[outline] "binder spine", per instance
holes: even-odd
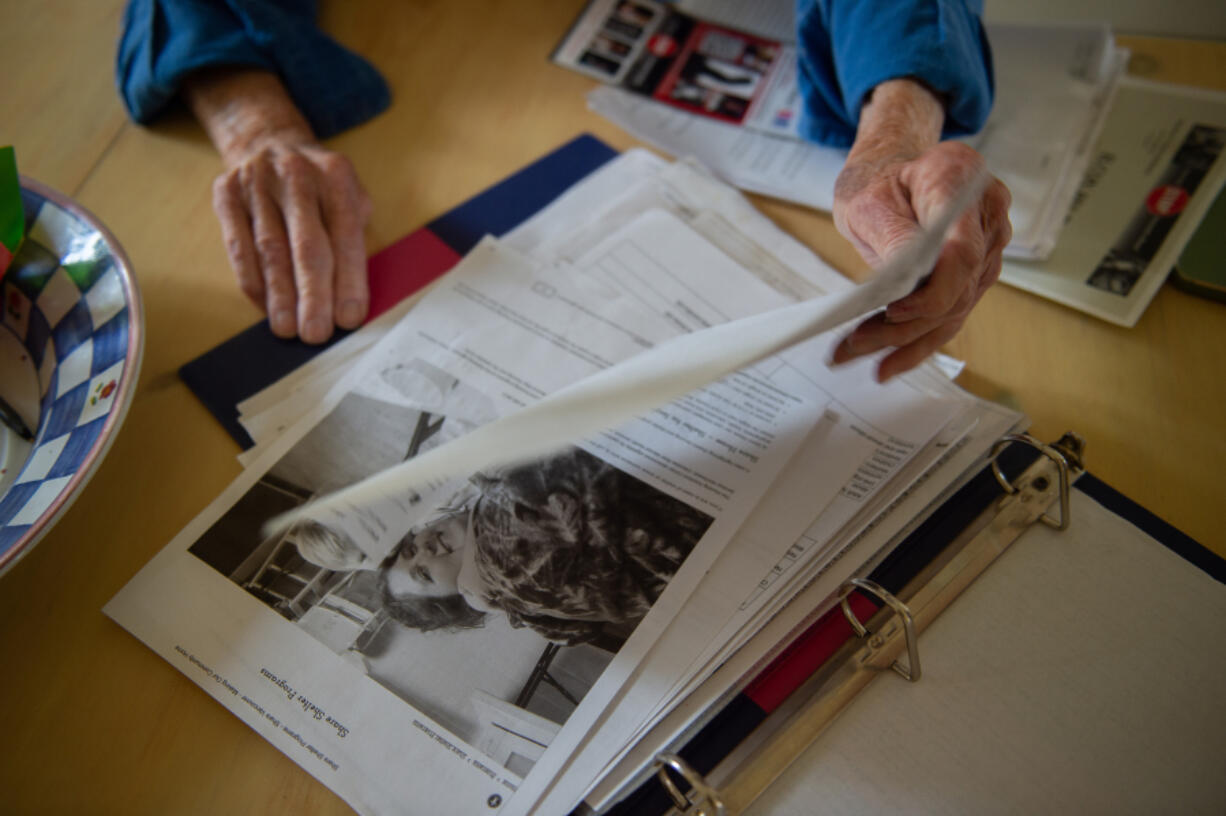
[[[913,683],[921,678],[917,636],[1030,525],[1037,521],[1062,530],[1070,524],[1069,495],[1072,479],[1083,470],[1084,441],[1078,434],[1068,433],[1048,446],[1028,434],[1012,434],[1001,439],[993,449],[989,468],[1004,493],[944,549],[929,569],[922,570],[900,592],[906,603],[867,577],[852,577],[839,592],[840,606],[855,635],[782,706],[705,777],[674,753],[661,753],[655,759],[656,775],[674,805],[673,812],[694,816],[719,816],[741,813],[835,717],[880,671],[889,669]],[[1008,480],[999,464],[999,457],[1013,442],[1034,448],[1042,455],[1015,480]],[[850,598],[856,590],[876,597],[884,605],[864,624],[850,607]],[[673,774],[688,785],[688,795],[679,787]],[[1060,515],[1053,517],[1047,511],[1058,502]],[[905,648],[908,663],[904,666],[898,660]]]

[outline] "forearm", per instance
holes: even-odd
[[[862,108],[855,139],[835,186],[835,202],[836,220],[841,218],[843,205],[872,182],[873,178],[887,165],[914,159],[939,142],[944,121],[944,109],[940,100],[922,84],[908,79],[894,79],[882,83],[873,90]]]
[[[203,71],[193,75],[184,83],[183,95],[189,107],[206,131],[228,167],[234,167],[261,150],[273,146],[299,146],[315,144],[316,140],[307,121],[292,100],[277,75],[267,71],[236,68]]]
[[[944,108],[940,100],[922,84],[910,79],[893,79],[882,83],[874,89],[861,109],[855,140],[848,156],[848,162],[873,162],[897,158],[913,158],[939,142],[945,117]]]

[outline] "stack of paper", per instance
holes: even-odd
[[[800,117],[791,4],[785,0],[747,8],[714,0],[690,0],[675,7],[644,3],[658,13],[623,41],[628,50],[615,74],[602,74],[581,63],[592,56],[594,39],[616,37],[607,27],[623,3],[591,2],[554,57],[555,61],[610,82],[587,96],[592,108],[643,140],[673,155],[695,155],[721,176],[742,189],[829,210],[833,205],[834,184],[847,152],[803,142],[795,126]],[[1043,259],[1052,253],[1127,60],[1127,53],[1116,47],[1108,26],[1084,26],[993,24],[987,27],[993,55],[996,96],[993,111],[982,132],[966,140],[983,154],[988,166],[1014,193],[1010,214],[1015,234],[1005,255],[1022,259]],[[752,90],[743,90],[745,115],[735,118],[719,114],[729,106],[710,102],[706,111],[677,99],[676,84],[686,77],[690,62],[713,48],[711,30],[696,21],[710,21],[730,32],[716,42],[723,59],[743,71],[747,68],[729,55],[727,42],[739,42],[742,48],[761,50],[757,37],[768,37],[776,57]],[[651,45],[662,31],[676,28],[691,32],[674,57],[664,58]],[[641,73],[649,73],[652,84],[634,80]]]
[[[844,316],[840,304],[872,309],[894,296],[877,286],[854,288],[693,161],[667,163],[635,150],[607,164],[508,236],[482,242],[409,312],[363,330],[244,406],[244,423],[258,443],[244,473],[108,604],[107,612],[362,812],[550,814],[568,812],[582,801],[604,808],[640,778],[654,754],[685,733],[797,628],[825,609],[836,589],[952,486],[1019,417],[963,393],[932,365],[880,386],[871,378],[872,360],[832,370],[824,364],[839,328],[802,342],[535,461],[452,475],[356,501],[337,491],[401,463],[435,458],[568,392],[694,337],[726,344],[692,354],[694,362],[742,353],[724,327],[775,323],[799,309]],[[315,520],[268,533],[267,521],[305,506]],[[447,605],[448,624],[423,622]]]

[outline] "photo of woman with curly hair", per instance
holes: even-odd
[[[714,520],[684,502],[582,450],[572,447],[536,461],[477,473],[437,507],[423,502],[379,551],[364,551],[344,529],[307,519],[276,535],[261,529],[269,518],[300,506],[321,490],[355,481],[418,452],[421,428],[433,431],[426,444],[477,424],[367,396],[351,396],[214,522],[189,551],[353,667],[453,733],[522,774],[600,677]],[[481,394],[466,393],[463,403],[439,401],[431,407],[456,409],[463,418],[478,414]],[[399,385],[423,366],[406,364],[384,379]],[[363,435],[377,426],[378,447]],[[460,395],[464,385],[450,384],[445,392]],[[529,742],[509,734],[533,734]]]
[[[553,642],[571,645],[596,640],[603,632],[632,628],[649,610],[713,519],[580,449],[571,448],[542,460],[472,477],[470,485],[430,519],[411,530],[379,568],[384,607],[395,621],[423,631],[481,627],[487,615],[502,613],[514,628],[528,627]]]

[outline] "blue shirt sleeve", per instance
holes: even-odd
[[[796,0],[799,88],[805,104],[800,124],[803,137],[830,146],[847,147],[853,143],[860,109],[866,94],[886,79],[914,77],[943,96],[946,106],[944,137],[964,135],[980,130],[991,109],[994,87],[990,48],[980,20],[983,0]]]
[[[315,25],[316,0],[128,0],[117,56],[116,79],[121,97],[131,117],[142,124],[151,121],[175,98],[184,79],[193,72],[206,67],[254,67],[276,72],[319,139],[326,138],[369,119],[388,108],[391,93],[381,75],[368,62],[321,33]]]

